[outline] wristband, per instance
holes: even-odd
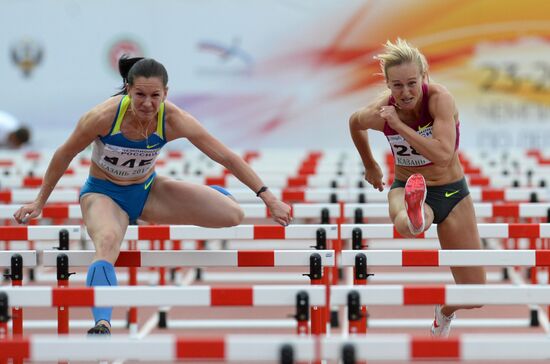
[[[256,196],[259,197],[261,193],[265,192],[268,188],[267,186],[263,186],[256,192]]]

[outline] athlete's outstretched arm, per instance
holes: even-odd
[[[59,180],[67,169],[74,157],[91,143],[97,137],[98,129],[98,121],[100,109],[95,108],[83,116],[78,123],[75,129],[65,142],[55,151],[45,173],[42,186],[34,202],[24,205],[15,212],[13,216],[18,223],[26,223],[28,220],[36,217],[41,213],[42,209]]]

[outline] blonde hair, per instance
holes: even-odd
[[[375,57],[380,63],[381,70],[385,78],[387,79],[387,70],[391,67],[407,63],[416,63],[422,76],[426,76],[428,69],[428,64],[425,57],[421,52],[406,41],[398,37],[395,44],[388,40],[384,46],[384,53],[379,54]]]

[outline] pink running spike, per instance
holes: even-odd
[[[425,225],[424,212],[424,204],[426,197],[426,185],[424,177],[420,174],[417,173],[410,176],[407,181],[405,187],[405,205],[408,218],[408,223],[410,231],[415,235],[422,233],[424,230]]]

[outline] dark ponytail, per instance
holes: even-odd
[[[134,79],[136,77],[143,77],[148,78],[153,77],[157,77],[161,79],[165,88],[168,82],[168,75],[164,66],[159,62],[151,58],[136,57],[130,58],[126,55],[124,55],[118,60],[119,72],[123,79],[123,84],[119,92],[114,95],[127,95],[126,84],[133,85]]]

